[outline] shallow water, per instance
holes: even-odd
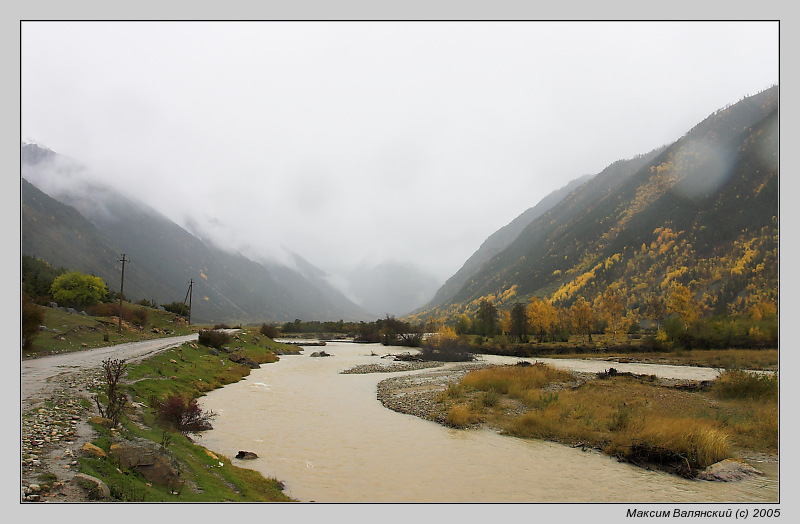
[[[376,399],[376,384],[387,377],[410,373],[338,374],[355,365],[379,362],[370,352],[387,353],[382,346],[333,342],[324,349],[334,357],[309,358],[315,348],[307,348],[302,355],[284,355],[279,362],[254,370],[246,380],[214,391],[201,399],[202,407],[218,413],[213,430],[204,433],[199,443],[232,458],[240,450],[256,452],[258,460],[234,462],[285,482],[287,495],[302,501],[333,502],[741,502],[778,501],[778,469],[776,464],[753,464],[768,476],[728,484],[689,480],[632,466],[595,452],[586,452],[553,443],[512,438],[486,430],[456,430],[384,408]],[[714,369],[651,365],[642,372],[673,378],[703,378]],[[622,372],[632,365],[601,362],[599,371],[612,366]],[[562,367],[583,366],[585,361],[552,360]],[[490,362],[516,362],[517,358],[487,357]]]

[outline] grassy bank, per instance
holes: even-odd
[[[30,350],[22,352],[23,358],[88,349],[110,345],[171,336],[190,334],[197,331],[197,326],[191,326],[171,313],[161,310],[137,305],[125,304],[126,309],[144,309],[147,313],[147,321],[140,327],[126,321],[122,322],[122,332],[118,332],[119,326],[118,317],[95,316],[68,312],[52,308],[44,308],[44,320],[42,324],[47,330],[38,333],[33,339],[33,344]]]
[[[260,364],[267,364],[278,360],[277,352],[296,352],[297,348],[276,342],[259,334],[254,328],[235,335],[215,356],[210,348],[193,342],[166,351],[128,368],[126,388],[132,406],[126,410],[116,431],[98,424],[94,426],[99,436],[93,443],[108,453],[113,443],[149,441],[150,447],[160,448],[180,470],[182,482],[180,487],[162,486],[147,482],[139,473],[119,467],[113,458],[85,457],[81,459],[81,471],[99,478],[108,484],[114,498],[123,501],[181,501],[185,502],[218,501],[291,501],[282,491],[280,483],[274,479],[266,479],[257,472],[234,465],[230,459],[196,444],[187,436],[157,420],[157,403],[173,395],[179,395],[186,399],[199,397],[206,392],[240,380],[250,374],[250,367],[230,360],[232,356],[238,360],[240,355]]]
[[[485,423],[501,428],[505,433],[520,437],[546,439],[573,445],[589,446],[636,464],[651,465],[691,477],[700,469],[725,458],[735,457],[740,450],[778,453],[778,375],[761,376],[740,372],[726,372],[707,389],[689,390],[661,385],[655,378],[623,375],[580,381],[570,374],[542,364],[531,366],[500,366],[470,373],[440,396],[439,401],[447,414],[447,423],[457,427]]]

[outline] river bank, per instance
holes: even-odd
[[[578,390],[583,384],[611,379],[629,379],[663,391],[655,394],[673,404],[677,401],[670,398],[671,392],[679,392],[684,395],[711,390],[712,382],[705,380],[689,380],[619,373],[614,368],[602,373],[573,372],[571,380],[551,383],[541,389],[538,406],[531,407],[531,402],[509,395],[498,395],[496,391],[472,391],[463,385],[468,373],[493,367],[489,363],[469,362],[417,374],[393,377],[380,381],[377,386],[377,398],[387,409],[432,421],[444,426],[465,429],[487,429],[525,438],[542,438],[573,447],[597,450],[646,469],[656,469],[691,478],[711,480],[735,480],[764,474],[746,462],[761,464],[778,464],[778,453],[738,446],[731,456],[720,455],[720,459],[726,458],[723,466],[714,463],[703,469],[687,462],[684,453],[645,443],[639,444],[646,450],[628,453],[620,451],[621,445],[608,440],[617,438],[614,432],[623,429],[632,413],[627,407],[612,414],[612,433],[605,430],[606,424],[593,422],[594,430],[581,430],[579,438],[567,432],[559,433],[546,430],[527,432],[519,421],[526,421],[533,417],[539,417],[548,403],[557,402],[559,392]],[[605,396],[595,401],[604,402],[609,398]],[[593,408],[586,408],[587,417]]]
[[[189,436],[165,431],[154,423],[152,410],[147,405],[161,394],[178,394],[186,398],[195,398],[212,389],[241,380],[260,364],[277,361],[276,352],[296,353],[299,349],[276,344],[253,332],[235,336],[230,345],[221,351],[191,342],[169,348],[128,368],[125,385],[130,401],[119,427],[109,428],[106,421],[99,419],[92,397],[104,387],[104,374],[98,367],[79,371],[62,373],[48,379],[48,388],[27,403],[24,396],[21,426],[21,500],[28,502],[52,501],[81,502],[96,500],[144,501],[263,501],[292,500],[281,493],[281,484],[274,479],[266,479],[254,471],[236,465],[236,461],[197,445]],[[181,478],[179,485],[172,481],[163,483],[144,477],[140,467],[123,467],[124,459],[113,455],[115,446],[129,447],[156,459],[170,469],[172,478]]]

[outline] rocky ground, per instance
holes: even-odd
[[[411,371],[439,367],[445,365],[441,362],[393,362],[387,365],[378,363],[372,364],[361,365],[339,372],[342,374],[366,374],[371,373]]]
[[[451,364],[437,370],[418,374],[393,377],[379,382],[377,386],[377,398],[386,407],[395,411],[442,423],[445,415],[437,410],[436,399],[439,393],[445,390],[451,384],[457,383],[467,372],[489,366],[481,362],[469,362],[467,363]]]
[[[377,386],[377,399],[386,407],[398,412],[415,416],[445,425],[446,414],[437,402],[438,396],[452,384],[458,383],[467,372],[491,366],[481,362],[467,362],[469,363],[450,364],[440,369],[417,374],[392,377],[379,382]],[[715,481],[733,481],[764,474],[747,463],[777,463],[780,459],[775,455],[741,450],[739,454],[740,460],[726,460],[709,467],[697,478]],[[686,390],[699,390],[710,386],[704,381],[694,381],[658,378],[652,380],[658,385]],[[553,384],[545,388],[548,392],[566,388],[578,387],[581,383],[598,378],[598,374],[574,372],[575,382]],[[510,402],[506,408],[518,415],[527,410],[522,404]],[[651,377],[639,377],[643,380],[651,380]]]
[[[74,481],[78,464],[77,459],[82,452],[82,447],[92,439],[93,431],[87,420],[96,413],[90,398],[89,388],[100,385],[102,380],[101,370],[88,373],[64,373],[52,378],[50,382],[51,388],[48,396],[36,400],[33,406],[22,412],[20,429],[21,443],[21,501],[28,502],[59,501],[66,502],[81,502],[89,500],[89,494]]]

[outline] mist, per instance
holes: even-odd
[[[351,23],[339,22],[178,23],[162,22],[23,22],[21,30],[21,135],[88,165],[84,175],[148,204],[198,237],[251,258],[290,264],[295,252],[324,271],[347,295],[367,303],[371,300],[354,288],[352,276],[393,260],[405,261],[434,289],[455,273],[486,237],[571,180],[674,141],[709,113],[778,82],[778,23],[765,22],[560,22]]]

